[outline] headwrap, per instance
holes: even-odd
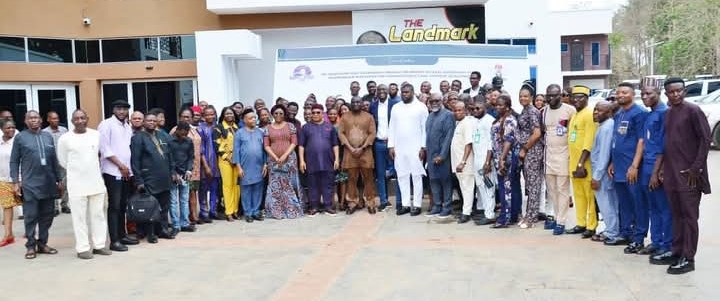
[[[573,95],[578,94],[582,94],[586,96],[589,96],[590,94],[590,88],[581,85],[577,85],[572,88],[572,93]]]

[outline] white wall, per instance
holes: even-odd
[[[468,5],[484,4],[487,0],[305,0],[301,1],[293,0],[206,0],[207,9],[217,14],[240,14],[263,13],[296,12],[327,11],[344,11],[378,9],[409,8],[439,6]]]
[[[263,98],[268,106],[274,103],[273,94],[274,77],[276,53],[278,48],[295,48],[302,47],[348,45],[352,44],[352,26],[334,26],[330,27],[296,28],[288,29],[255,30],[253,32],[260,36],[262,41],[262,50],[261,59],[239,60],[235,61],[236,75],[236,86],[239,87],[238,94],[239,99],[246,105],[251,104],[258,98]],[[294,99],[290,101],[305,101]],[[228,100],[227,104],[233,102]]]

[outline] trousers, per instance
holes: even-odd
[[[91,246],[88,235],[92,238],[92,249],[101,249],[105,248],[106,240],[108,232],[108,226],[105,208],[107,193],[101,193],[99,194],[84,196],[75,196],[69,197],[69,206],[71,210],[72,222],[75,240],[75,248],[78,253],[89,251],[91,250]],[[87,233],[89,228],[92,233]]]
[[[260,205],[261,205],[264,187],[264,180],[256,183],[248,185],[242,185],[241,191],[242,195],[241,199],[244,210],[244,214],[247,216],[258,216],[260,213]]]
[[[318,210],[322,202],[323,209],[328,210],[332,209],[333,201],[334,171],[319,171],[307,174],[308,192],[310,207],[312,209]],[[356,189],[354,194],[357,194]]]
[[[450,214],[452,211],[452,180],[450,176],[443,178],[434,178],[429,179],[430,191],[431,191],[433,204],[431,210],[431,211],[438,212],[445,214]]]
[[[487,219],[495,219],[495,189],[497,185],[497,176],[494,170],[487,175],[489,180],[493,183],[492,187],[488,188],[485,184],[484,176],[480,175],[477,171],[474,176],[477,189],[477,198],[476,209],[484,211],[484,214]]]
[[[699,232],[698,223],[701,194],[699,191],[667,191],[670,209],[672,216],[672,253],[681,256],[685,257],[690,260],[694,260],[697,249]]]
[[[200,216],[202,219],[213,218],[215,217],[217,208],[219,178],[211,177],[213,178],[206,178],[201,180],[200,187],[199,196],[200,212]]]
[[[239,209],[240,188],[237,182],[238,176],[238,169],[232,164],[224,160],[219,160],[218,165],[222,179],[223,201],[225,209],[225,214],[228,215],[237,214]]]
[[[462,210],[462,215],[471,215],[472,211],[474,197],[473,197],[475,186],[475,177],[473,174],[469,174],[459,173],[457,177],[463,201]]]
[[[602,215],[605,226],[604,235],[609,238],[614,239],[620,235],[619,224],[618,201],[614,185],[612,181],[608,179],[604,179],[600,181],[600,188],[594,192],[600,212]]]
[[[614,182],[615,186],[619,205],[620,235],[636,243],[643,243],[648,231],[649,222],[648,209],[646,200],[642,196],[638,184],[630,184],[627,182]]]
[[[375,170],[376,186],[378,194],[380,200],[380,204],[388,204],[387,182],[388,174],[394,174],[393,160],[389,156],[387,144],[386,140],[382,140],[376,139],[374,145]],[[395,191],[396,197],[396,206],[401,207],[401,197],[399,185],[396,181],[396,187]]]
[[[555,214],[555,220],[558,225],[565,225],[567,217],[567,212],[569,208],[569,200],[570,180],[568,176],[546,174],[546,184],[548,197],[552,203],[553,210]]]
[[[103,174],[103,178],[107,189],[108,199],[107,217],[109,237],[112,243],[117,242],[127,236],[126,221],[125,217],[127,206],[127,200],[133,189],[130,181],[125,181],[115,176],[107,174]]]
[[[54,217],[54,210],[55,206],[54,199],[50,198],[46,199],[36,199],[25,196],[22,204],[24,219],[25,232],[27,239],[25,246],[29,249],[47,245],[49,234],[49,228],[51,227]],[[36,226],[38,230],[36,238]]]
[[[672,240],[672,218],[666,192],[662,186],[651,191],[648,185],[643,185],[641,189],[641,195],[646,198],[648,204],[650,224],[649,230],[651,238],[652,244],[659,248],[662,252],[670,251]]]
[[[421,174],[409,174],[402,176],[398,176],[398,184],[400,189],[401,195],[407,196],[402,199],[402,207],[410,207],[421,208],[422,204],[423,194],[423,187],[422,178],[423,178]],[[411,186],[411,177],[412,179],[412,189]],[[410,196],[412,196],[412,201],[410,197]]]
[[[584,178],[572,178],[573,195],[574,199],[574,204],[576,215],[577,226],[582,227],[586,227],[587,230],[595,230],[597,227],[597,212],[595,204],[595,196],[591,187],[591,178],[589,175]],[[590,169],[588,169],[588,174],[591,174]]]
[[[178,229],[190,226],[189,213],[189,186],[187,182],[181,184],[173,183],[170,189],[170,217],[172,222],[173,228]]]
[[[348,204],[348,208],[355,208],[359,203],[358,189],[357,182],[359,176],[362,177],[364,189],[363,194],[366,201],[366,206],[369,208],[377,208],[375,190],[375,179],[373,179],[373,171],[369,168],[350,168],[348,171],[348,193],[349,199]]]

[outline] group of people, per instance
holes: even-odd
[[[502,77],[496,76],[489,85],[480,86],[481,73],[472,71],[469,89],[462,90],[461,81],[441,81],[439,92],[433,92],[430,82],[423,82],[417,95],[412,84],[366,84],[367,94],[361,97],[359,82],[351,82],[349,102],[340,96],[327,98],[323,107],[312,93],[304,102],[303,122],[295,118],[301,106],[280,97],[269,110],[260,98],[248,109],[239,101],[218,111],[206,102],[180,109],[177,125],[166,133],[162,109],[129,113],[130,104],[123,100],[112,102],[113,116],[102,121],[96,131],[87,127],[88,115],[80,109],[72,113],[73,130],[59,135],[41,129],[41,118],[35,110],[24,115],[27,128],[18,134],[8,111],[0,115],[3,134],[0,149],[0,202],[5,210],[5,236],[0,246],[14,242],[11,229],[12,207],[23,204],[27,257],[58,252],[47,244],[55,203],[67,190],[67,211],[72,213],[78,257],[85,259],[127,249],[144,238],[155,244],[159,238],[172,239],[181,232],[195,232],[196,226],[218,220],[255,222],[270,218],[281,219],[344,212],[349,215],[364,207],[371,214],[390,209],[388,180],[396,177],[395,194],[396,215],[420,216],[425,188],[429,186],[430,200],[425,216],[442,221],[470,222],[499,229],[515,225],[528,230],[544,218],[544,227],[555,235],[573,234],[609,245],[627,245],[624,252],[650,255],[650,264],[669,264],[668,273],[678,274],[693,270],[698,236],[698,211],[701,194],[710,192],[706,163],[710,144],[710,132],[706,118],[697,105],[684,101],[685,86],[681,79],[667,79],[664,88],[670,104],[661,103],[659,86],[641,87],[645,108],[633,102],[634,86],[620,83],[614,101],[588,105],[590,89],[581,85],[564,90],[558,85],[549,85],[544,94],[538,94],[532,81],[524,82],[517,98],[523,110],[513,111],[512,98],[502,87]],[[160,204],[161,218],[154,223],[134,224],[126,221],[127,198],[136,193],[151,194]],[[566,230],[568,209],[576,208],[576,226]],[[605,224],[604,233],[596,232],[600,213]],[[643,244],[649,230],[652,244]]]

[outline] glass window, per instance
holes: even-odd
[[[161,60],[187,59],[192,59],[196,58],[195,49],[195,37],[191,35],[189,36],[161,37],[160,40],[160,44]]]
[[[108,118],[113,115],[111,104],[116,100],[128,100],[128,91],[127,84],[123,83],[118,84],[103,84],[102,88],[103,96],[104,118]]]
[[[500,44],[511,45],[511,40],[509,39],[488,39],[488,44]]]
[[[561,43],[561,52],[567,52],[568,50],[568,44],[566,43]]]
[[[524,45],[528,46],[528,53],[531,54],[536,54],[536,39],[532,38],[528,38],[526,39],[513,39],[512,42],[513,45]]]
[[[71,40],[51,39],[28,38],[29,62],[49,62],[68,63],[72,63],[73,61],[72,47]]]
[[[28,104],[27,99],[26,90],[22,89],[0,89],[0,109],[6,109],[11,111],[13,115],[17,130],[21,131],[25,128],[24,119],[25,112],[28,110]]]
[[[165,129],[168,130],[175,126],[177,122],[177,114],[180,108],[194,104],[193,83],[192,79],[184,81],[152,82],[137,82],[132,84],[133,92],[133,102],[135,110],[146,111],[155,108],[162,108],[165,112]]]
[[[77,63],[100,63],[100,48],[98,40],[75,40],[75,55]]]
[[[696,83],[690,84],[686,86],[686,93],[685,97],[696,97],[701,95],[702,93],[702,89],[703,83],[700,82]]]
[[[709,94],[719,89],[720,89],[720,81],[714,81],[712,82],[708,82],[708,89],[707,93]]]
[[[158,60],[158,54],[157,50],[158,44],[158,39],[154,37],[150,38],[120,39],[103,40],[102,43],[103,44],[102,49],[103,62],[116,62],[139,61],[149,61]]]
[[[530,66],[530,78],[533,79],[537,79],[537,66]]]
[[[25,42],[24,38],[20,37],[0,37],[0,61],[18,61],[25,62]]]
[[[39,107],[39,112],[43,120],[42,124],[43,128],[48,126],[47,118],[48,112],[53,111],[59,115],[60,125],[64,127],[68,127],[67,120],[68,122],[67,99],[66,90],[62,89],[57,90],[38,90],[37,94]]]
[[[600,44],[596,42],[592,42],[594,43],[591,43],[592,57],[592,65],[595,66],[599,66],[600,64]]]

